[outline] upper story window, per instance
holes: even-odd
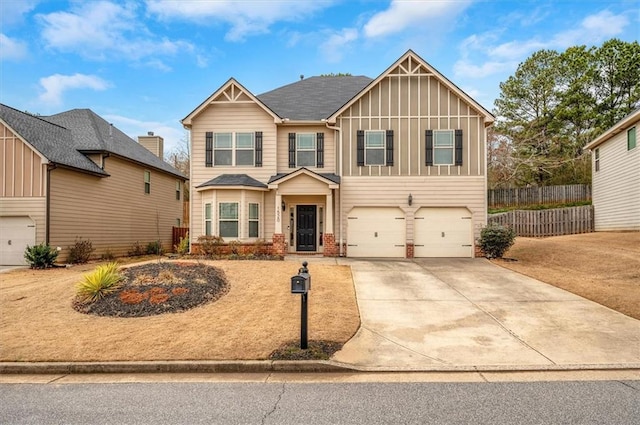
[[[594,152],[595,158],[595,171],[598,172],[600,168],[600,149],[598,148],[596,148]]]
[[[150,180],[151,176],[151,175],[150,171],[146,171],[145,169],[144,174],[144,193],[146,194],[150,194],[151,184]]]
[[[463,133],[461,129],[453,130],[431,130],[425,130],[425,166],[452,165],[461,166],[463,163]]]
[[[324,168],[324,133],[289,133],[289,168],[302,167],[311,167]]]
[[[384,141],[385,133],[384,131],[365,131],[365,165],[385,165],[385,145]]]
[[[636,127],[631,127],[627,132],[627,146],[628,150],[633,150],[636,146]]]
[[[220,166],[249,166],[262,167],[262,132],[223,132],[219,133],[207,132],[205,142],[205,167]]]
[[[182,183],[180,180],[176,180],[176,200],[180,200],[181,199]]]

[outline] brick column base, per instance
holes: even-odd
[[[406,246],[406,258],[414,258],[414,244],[412,243],[407,243]]]
[[[326,233],[323,236],[323,248],[324,246],[323,256],[328,257],[335,257],[339,255],[339,248],[337,244],[336,246],[335,239],[335,235]]]
[[[281,234],[278,234],[274,233],[273,235],[272,242],[273,240],[272,249],[273,255],[282,255],[284,256],[286,254],[287,248],[285,240],[285,235],[280,233]]]

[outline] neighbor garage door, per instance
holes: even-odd
[[[414,230],[414,257],[473,257],[473,224],[472,215],[468,209],[464,208],[421,208],[415,213]]]
[[[347,256],[352,257],[397,257],[404,258],[406,254],[406,222],[404,213],[400,208],[378,207],[354,207],[348,215],[347,226]]]
[[[0,217],[0,265],[25,265],[24,253],[27,245],[34,245],[35,241],[36,229],[34,221],[28,217]]]

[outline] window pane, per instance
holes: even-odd
[[[230,150],[215,150],[214,153],[214,164],[217,165],[232,165],[232,151]]]
[[[232,134],[230,133],[217,133],[213,136],[215,136],[215,142],[214,147],[217,148],[232,148]]]
[[[254,151],[252,150],[237,150],[236,153],[236,165],[251,165],[251,167],[254,163]]]
[[[376,131],[374,132],[365,132],[365,145],[367,148],[372,147],[384,147],[384,131]]]
[[[220,236],[223,237],[238,237],[238,222],[236,221],[220,221]]]
[[[448,165],[453,164],[453,149],[434,149],[434,164]]]
[[[239,148],[250,148],[252,149],[254,145],[254,133],[237,133],[236,136],[236,147]]]
[[[212,211],[212,207],[211,209],[212,204],[211,203],[207,203],[206,205],[205,203],[205,219],[209,220],[213,217],[211,215]]]
[[[316,152],[314,151],[298,151],[297,154],[297,158],[296,165],[299,166],[315,166],[316,164]]]
[[[636,128],[634,127],[630,129],[629,129],[627,133],[628,139],[628,150],[634,149],[636,146]]]
[[[145,171],[144,174],[144,180],[146,183],[150,182],[150,173],[149,171]]]
[[[220,219],[232,219],[238,220],[238,203],[219,203],[219,213]]]
[[[365,154],[365,165],[384,165],[384,149],[371,149],[367,148]]]
[[[205,224],[205,235],[207,236],[211,236],[212,234],[212,230],[211,226],[212,222],[210,221],[206,221]]]
[[[258,221],[250,221],[249,224],[249,237],[258,237],[259,233],[259,225]]]
[[[249,219],[253,219],[257,220],[259,217],[259,205],[256,203],[250,203],[249,206]]]
[[[297,139],[297,149],[302,150],[306,150],[308,149],[315,150],[315,134],[301,134],[299,133],[296,135]]]
[[[437,146],[453,146],[453,132],[451,131],[434,131],[434,145]]]

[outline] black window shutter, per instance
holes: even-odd
[[[463,133],[461,129],[456,129],[455,132],[455,165],[457,166],[461,166],[463,162]]]
[[[205,166],[208,167],[212,167],[213,165],[213,132],[206,132],[206,136],[205,157]]]
[[[394,162],[394,143],[393,138],[394,140],[394,134],[393,130],[386,130],[386,166],[393,166]]]
[[[296,164],[296,134],[294,133],[289,133],[289,168],[295,168]]]
[[[357,165],[360,166],[364,166],[365,164],[365,157],[364,159],[365,150],[364,131],[362,130],[357,130]]]
[[[317,133],[316,138],[317,136],[316,144],[317,142],[317,167],[320,168],[324,168],[324,133]]]
[[[425,130],[425,165],[428,166],[433,166],[433,130]]]
[[[256,132],[255,133],[255,166],[258,167],[262,167],[263,139],[263,133],[260,131]]]

